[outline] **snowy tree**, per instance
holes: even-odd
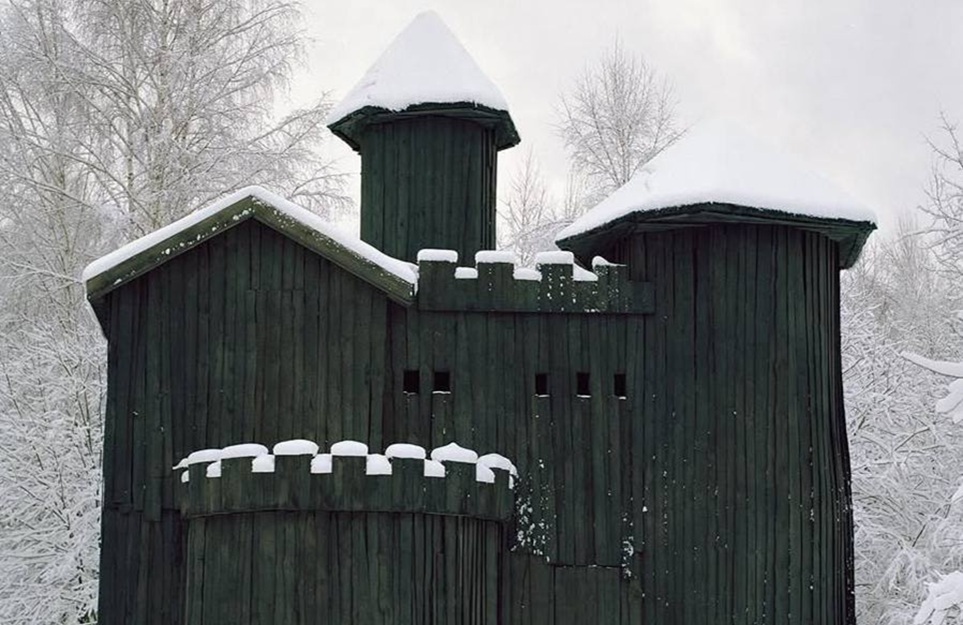
[[[955,125],[944,115],[942,119],[942,139],[929,141],[935,158],[928,193],[930,202],[923,208],[933,219],[929,232],[933,256],[940,262],[939,269],[953,284],[953,292],[945,294],[945,300],[958,306],[963,295],[958,286],[963,275],[963,153]],[[959,455],[945,454],[955,460],[955,471],[950,473],[955,483],[952,495],[947,497],[946,504],[949,532],[943,557],[928,572],[928,577],[935,580],[927,584],[926,597],[913,619],[915,625],[937,625],[963,620],[963,554],[958,546],[959,528],[963,521],[958,513],[951,519],[950,511],[963,505],[963,476],[958,471]],[[942,420],[935,426],[945,430],[957,430],[946,425],[947,417],[954,425],[963,422],[963,363],[944,356],[958,357],[963,350],[958,339],[963,333],[963,327],[941,334],[944,341],[952,336],[957,339],[937,357],[915,349],[904,352],[903,357],[920,368],[951,379],[945,395],[935,403],[935,408]],[[963,321],[963,313],[946,311],[945,318]]]
[[[561,202],[552,197],[547,188],[533,153],[529,151],[512,178],[506,198],[501,203],[499,245],[514,250],[525,265],[529,263],[536,252],[555,248],[553,241],[556,234],[585,211],[624,184],[648,161],[681,136],[675,113],[676,101],[670,84],[645,62],[644,58],[629,56],[617,42],[596,65],[586,68],[568,92],[562,94],[558,106],[559,123],[557,130],[569,154],[570,170]]]
[[[841,275],[842,350],[846,407],[851,450],[855,535],[857,610],[859,622],[891,624],[911,622],[936,571],[952,570],[963,553],[957,539],[963,503],[951,501],[959,480],[959,466],[963,459],[963,430],[947,426],[944,418],[933,410],[931,396],[942,386],[941,378],[901,357],[903,351],[915,351],[936,358],[963,347],[963,337],[954,334],[948,315],[953,308],[953,282],[935,270],[937,262],[928,241],[913,234],[919,229],[911,223],[903,223],[899,236],[868,247],[857,266]]]
[[[927,597],[913,620],[913,625],[940,625],[959,622],[963,614],[963,573],[956,571],[942,577],[936,582],[929,584]]]
[[[924,210],[934,219],[930,232],[935,242],[932,248],[941,265],[942,270],[957,280],[963,279],[963,149],[958,138],[956,126],[943,115],[942,120],[943,142],[930,141],[935,158],[931,180],[928,191],[930,201]],[[947,395],[936,403],[936,411],[947,415],[956,423],[963,422],[963,362],[935,360],[908,351],[904,356],[911,361],[936,373],[954,379],[949,383]],[[963,322],[963,311],[957,311],[956,317]],[[963,293],[958,291],[956,295],[963,298]]]
[[[499,218],[501,222],[499,230],[499,247],[514,251],[523,267],[531,265],[536,253],[555,248],[553,240],[556,232],[563,226],[557,214],[554,200],[549,193],[533,152],[530,148],[519,168],[512,177],[507,197],[500,202]]]
[[[950,121],[946,115],[942,115],[941,133],[939,137],[929,140],[934,159],[930,180],[927,191],[929,202],[922,209],[934,219],[929,229],[937,242],[934,250],[943,265],[943,269],[959,276],[963,276],[963,146],[960,141],[956,124]]]
[[[104,386],[104,344],[84,297],[78,274],[85,264],[116,245],[173,220],[230,189],[253,183],[265,184],[324,213],[343,204],[339,175],[318,153],[326,102],[277,118],[273,109],[299,51],[296,3],[277,0],[16,0],[0,7],[0,198],[0,438],[5,444],[0,460],[0,621],[18,624],[95,622],[98,553],[101,423]]]
[[[584,200],[590,204],[599,201],[632,178],[642,166],[681,136],[676,114],[676,101],[671,84],[641,57],[631,56],[617,42],[598,63],[587,68],[560,99],[558,132],[566,147],[574,170],[585,177],[590,189]]]
[[[946,396],[938,401],[935,406],[937,412],[948,415],[956,425],[963,422],[963,362],[953,362],[929,359],[917,354],[906,352],[903,356],[914,363],[941,375],[953,378],[953,381],[948,384],[948,392]],[[963,313],[958,316],[963,321]]]

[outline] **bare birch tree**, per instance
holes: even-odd
[[[913,238],[928,241],[926,252],[935,263],[924,276],[917,276],[902,287],[907,314],[926,321],[917,328],[903,328],[905,340],[913,342],[902,354],[905,361],[915,364],[918,374],[941,381],[936,387],[906,386],[902,392],[908,397],[921,398],[936,412],[923,437],[938,435],[945,441],[961,435],[959,425],[963,418],[963,362],[957,362],[963,351],[963,317],[959,310],[963,303],[963,291],[959,287],[963,274],[963,151],[955,125],[943,114],[940,138],[930,141],[934,160],[928,191],[929,201],[924,210],[932,219],[930,226]],[[936,480],[944,484],[942,495],[925,506],[917,506],[918,514],[925,520],[912,546],[919,553],[918,545],[928,546],[926,564],[918,563],[913,567],[912,584],[899,585],[900,594],[906,594],[907,585],[915,591],[914,599],[921,602],[917,610],[902,615],[917,625],[957,622],[963,618],[963,556],[958,537],[963,518],[963,476],[959,469],[962,460],[959,450],[963,443],[954,440],[955,444],[934,446],[926,450],[927,463],[920,468],[916,484],[904,485],[916,491],[929,491]],[[934,290],[935,283],[944,287]]]
[[[588,181],[590,194],[585,198],[587,202],[597,202],[631,179],[641,166],[681,136],[676,113],[677,102],[670,82],[647,63],[643,57],[629,55],[618,42],[598,63],[587,68],[577,79],[571,89],[561,96],[558,111],[559,117],[558,132],[568,151],[573,168]]]
[[[548,190],[533,152],[530,148],[519,168],[512,177],[507,196],[501,203],[499,214],[501,223],[499,246],[515,252],[523,266],[530,266],[536,253],[554,248],[553,237],[557,229],[558,218],[556,214],[555,203]]]
[[[922,209],[934,219],[929,230],[937,243],[934,249],[945,270],[963,277],[963,149],[956,125],[944,113],[941,117],[940,136],[929,140],[934,159],[927,193],[929,201]]]
[[[96,622],[103,395],[105,389],[103,340],[86,303],[78,275],[87,262],[118,244],[153,229],[238,186],[260,182],[321,211],[336,208],[343,200],[338,174],[316,149],[324,136],[325,102],[278,119],[273,108],[299,51],[298,5],[282,0],[12,0],[0,9],[0,236],[0,438],[5,444],[0,459],[0,622],[16,624]]]
[[[950,505],[963,455],[963,431],[953,427],[933,410],[930,395],[942,385],[938,377],[899,356],[904,350],[917,350],[935,356],[962,344],[946,324],[948,281],[933,272],[934,260],[925,243],[910,235],[909,242],[885,241],[866,251],[859,265],[841,275],[841,333],[846,413],[851,455],[855,534],[857,621],[893,625],[911,622],[933,571],[943,568],[946,558],[958,557],[962,551],[951,541],[961,510]],[[920,264],[920,252],[929,258]],[[919,282],[920,289],[908,287]]]

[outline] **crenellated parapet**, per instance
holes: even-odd
[[[454,443],[432,450],[430,458],[423,448],[408,444],[391,445],[381,454],[369,453],[366,445],[356,441],[342,441],[333,445],[328,453],[319,453],[318,445],[308,440],[278,442],[271,453],[261,444],[245,444],[194,452],[175,467],[180,473],[179,505],[183,516],[193,518],[235,513],[273,511],[404,512],[467,517],[504,522],[510,519],[514,506],[514,465],[500,454],[481,456]]]
[[[519,267],[511,252],[483,251],[475,254],[475,267],[458,267],[458,255],[455,251],[424,249],[418,253],[419,280],[417,299],[419,309],[435,311],[577,313],[640,314],[652,313],[654,306],[652,283],[631,281],[627,266],[610,263],[599,257],[594,260],[591,272],[576,264],[570,251],[543,252],[535,256],[535,268]]]

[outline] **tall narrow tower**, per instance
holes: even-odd
[[[703,124],[645,165],[632,180],[559,234],[558,244],[584,260],[598,255],[628,266],[631,279],[654,284],[655,314],[646,319],[631,348],[644,355],[637,429],[633,431],[634,459],[644,487],[634,498],[646,502],[634,528],[644,536],[640,562],[645,593],[643,623],[854,623],[853,535],[849,462],[842,389],[839,313],[839,270],[852,266],[873,226],[873,213],[823,179],[743,131],[726,125]]]
[[[444,248],[457,250],[462,258],[472,258],[476,251],[495,248],[495,203],[497,152],[520,141],[503,97],[437,15],[428,11],[418,16],[393,42],[328,118],[330,129],[362,155],[361,238],[392,256],[414,262],[418,249]]]

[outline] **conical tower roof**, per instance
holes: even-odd
[[[334,132],[357,149],[356,135],[364,124],[382,120],[395,114],[417,114],[434,113],[474,119],[480,123],[495,126],[499,149],[517,144],[519,139],[508,111],[508,105],[502,93],[484,73],[448,27],[436,13],[428,11],[420,14],[399,34],[342,101],[329,114],[327,123]]]
[[[565,249],[582,248],[588,240],[596,240],[621,226],[659,223],[661,227],[677,222],[693,223],[693,214],[701,215],[704,221],[768,220],[802,225],[812,222],[840,231],[854,231],[856,239],[849,242],[849,253],[858,254],[866,235],[875,228],[875,216],[873,212],[829,181],[738,127],[714,122],[695,127],[681,139],[652,159],[626,184],[559,233],[556,242]]]

